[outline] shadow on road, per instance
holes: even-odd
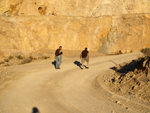
[[[35,107],[34,106],[32,113],[40,113],[38,109]]]
[[[56,61],[55,59],[52,63],[56,69]]]
[[[78,61],[76,61],[73,63],[82,69],[81,66],[82,64]]]

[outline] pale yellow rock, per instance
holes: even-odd
[[[1,17],[0,21],[3,21],[2,26],[0,26],[0,27],[5,33],[2,38],[3,41],[0,42],[1,46],[0,49],[16,49],[22,51],[33,51],[43,49],[55,49],[59,47],[61,44],[63,47],[63,49],[74,50],[80,50],[86,48],[84,47],[88,47],[89,50],[96,51],[99,49],[102,44],[102,40],[104,40],[109,32],[111,28],[111,18],[105,18],[107,17],[101,18],[91,18],[71,17],[57,17],[51,16],[47,17],[43,16],[22,17],[16,16],[18,17],[8,17],[10,18],[5,17]],[[5,27],[6,25],[7,29]],[[3,43],[6,42],[5,44]]]
[[[12,50],[25,51],[29,52],[38,51],[42,49],[56,49],[59,45],[63,46],[63,49],[74,50],[81,50],[87,47],[91,51],[99,51],[103,53],[116,53],[120,51],[123,53],[135,52],[139,51],[143,48],[150,47],[150,27],[150,16],[149,11],[150,9],[149,0],[140,0],[136,1],[132,0],[58,0],[8,0],[0,0],[0,15],[4,15],[0,17],[0,50]]]
[[[149,4],[149,0],[140,0],[136,1],[132,0],[58,0],[34,0],[1,0],[0,3],[0,13],[9,13],[13,16],[16,12],[17,13],[20,15],[57,15],[72,16],[76,16],[91,17],[105,15],[113,15],[130,14],[145,13],[149,13],[150,6]]]

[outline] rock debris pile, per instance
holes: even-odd
[[[134,60],[130,62],[121,64],[111,68],[111,69],[115,71],[115,73],[107,78],[105,82],[107,82],[110,89],[110,90],[118,93],[122,95],[133,95],[141,99],[148,101],[150,101],[150,70],[149,65],[150,57],[148,56],[144,57]]]

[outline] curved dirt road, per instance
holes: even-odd
[[[49,60],[34,62],[33,63],[19,66],[12,66],[7,69],[9,74],[14,74],[14,77],[5,82],[0,88],[1,93],[0,94],[1,98],[0,99],[0,113],[38,113],[37,110],[41,113],[135,113],[150,112],[148,107],[143,105],[134,105],[129,101],[121,106],[110,99],[115,96],[116,101],[118,99],[126,100],[112,93],[110,93],[108,89],[103,86],[104,85],[98,86],[101,93],[97,93],[97,89],[93,84],[96,77],[111,67],[123,62],[130,61],[133,59],[136,59],[139,53],[131,53],[133,54],[128,54],[112,56],[101,56],[93,58],[90,58],[90,62],[89,69],[85,69],[81,70],[76,64],[81,59],[77,58],[63,58],[63,62],[60,70],[55,70],[53,63],[52,65],[53,60]]]

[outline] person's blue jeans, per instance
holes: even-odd
[[[62,62],[62,60],[61,56],[56,56],[56,68],[59,67]]]

